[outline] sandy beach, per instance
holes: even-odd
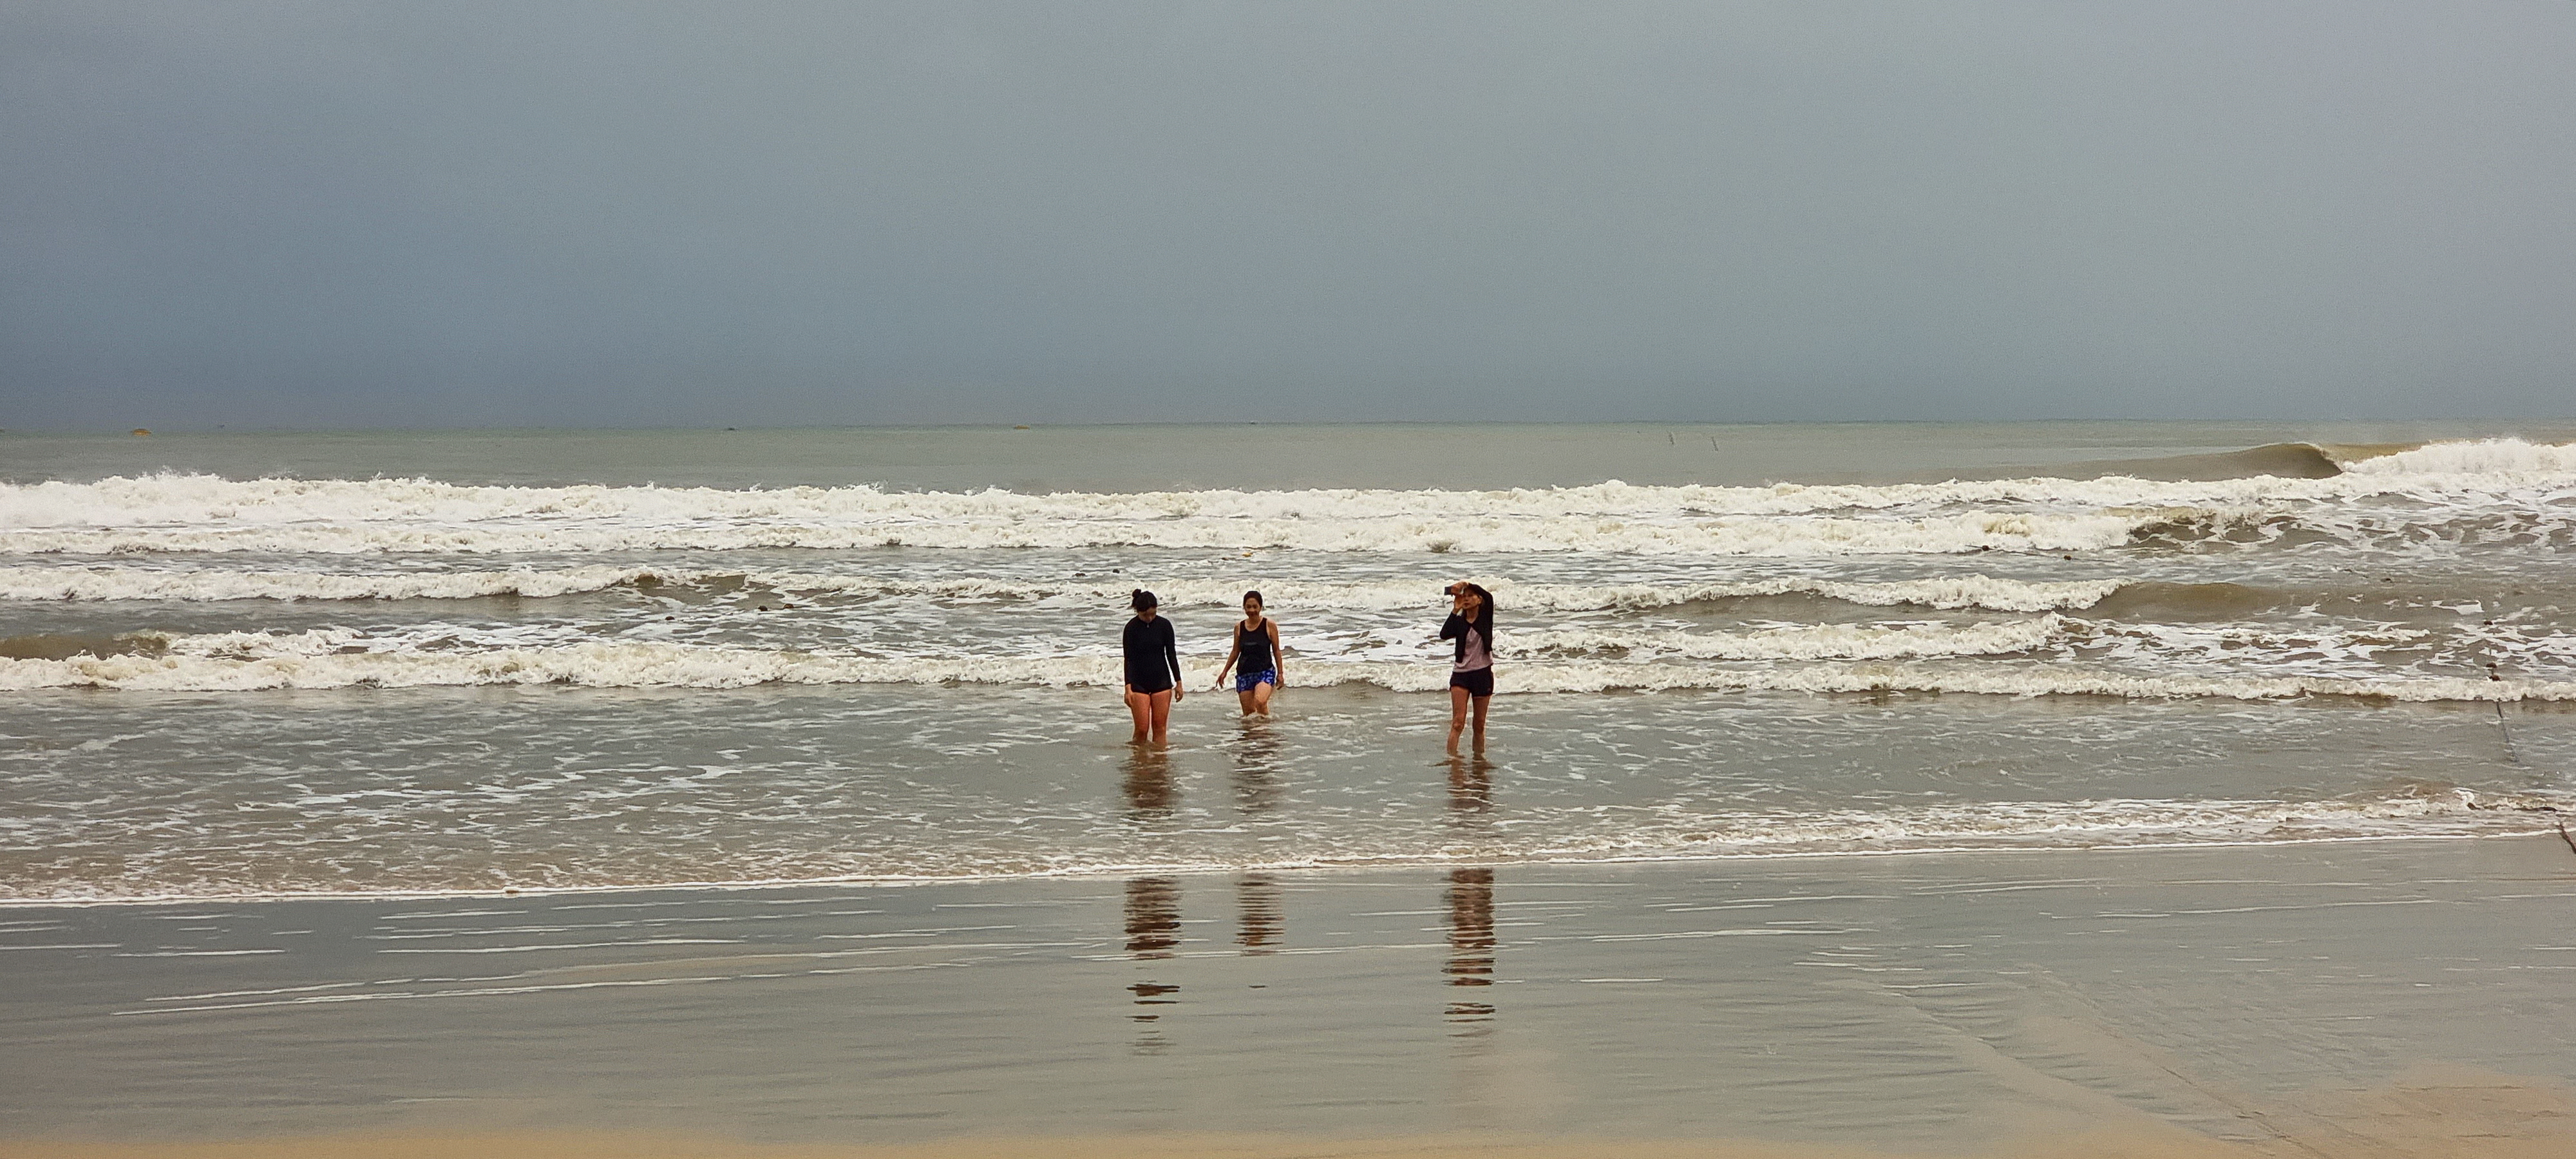
[[[2576,3],[1209,2],[709,3],[705,0],[0,0],[0,1159],[2576,1159],[2576,68]]]
[[[6,1153],[13,1156],[575,1155],[949,1157],[997,1155],[1524,1156],[2542,1156],[2576,1145],[2569,1091],[2576,855],[2555,837],[1475,868],[169,906],[13,907],[0,917],[9,957]]]

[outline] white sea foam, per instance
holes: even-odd
[[[1713,818],[1701,828],[1657,826],[1618,840],[1585,842],[1557,855],[1618,855],[1622,846],[1672,850],[1664,856],[1788,849],[1895,848],[2024,843],[2061,846],[2144,838],[2151,841],[2223,840],[2304,835],[2350,835],[2394,831],[2373,823],[2508,817],[2514,813],[2559,807],[2559,798],[2541,794],[2487,794],[2449,787],[2390,796],[2339,800],[2160,800],[2010,801],[1878,811],[1849,809],[1783,815],[1754,813]]]
[[[709,488],[467,486],[419,480],[230,480],[204,475],[160,475],[75,484],[0,485],[0,551],[86,553],[201,551],[466,553],[908,545],[947,548],[1134,546],[1211,549],[1276,547],[1320,551],[1586,551],[1780,556],[2107,548],[2126,542],[2134,531],[2385,496],[2435,505],[2439,519],[2494,508],[2528,509],[2537,489],[2558,496],[2576,485],[2576,448],[2499,440],[2474,444],[2440,444],[2360,462],[2344,475],[2323,479],[2242,478],[2199,482],[2046,478],[1880,486],[1652,487],[1610,482],[1590,486],[1488,491],[1321,490],[1264,492],[1221,490],[1119,494],[899,493],[864,487],[731,490]]]
[[[654,574],[650,569],[599,566],[544,570],[530,569],[347,574],[300,571],[247,571],[195,569],[0,567],[0,600],[102,601],[107,600],[208,601],[256,599],[287,600],[450,599],[512,595],[542,598],[594,591],[632,583]]]
[[[2346,464],[2347,473],[2369,476],[2519,476],[2555,478],[2576,474],[2576,444],[2535,444],[2514,438],[2438,443]]]
[[[1998,655],[2025,652],[2048,643],[2060,628],[2061,618],[2052,614],[2035,620],[1956,627],[1929,625],[1880,626],[1835,624],[1789,627],[1750,633],[1642,632],[1577,628],[1514,632],[1504,655],[1536,657],[1618,651],[1633,659],[1664,657],[1715,660],[1754,661],[1834,659],[1882,659]]]
[[[2329,799],[2115,799],[1974,802],[1909,808],[1794,810],[1618,810],[1624,823],[1608,827],[1499,826],[1465,842],[1417,833],[1280,834],[1282,841],[1145,850],[1036,842],[1004,847],[977,841],[894,842],[845,851],[709,849],[685,870],[629,864],[549,847],[543,866],[457,874],[437,864],[353,867],[344,859],[283,876],[272,859],[255,875],[234,866],[148,858],[149,871],[111,878],[18,879],[0,886],[0,904],[337,896],[413,897],[493,894],[506,885],[523,896],[558,892],[867,881],[912,882],[980,878],[1201,873],[1454,864],[1634,862],[1835,853],[2154,846],[2391,836],[2492,836],[2549,831],[2541,817],[2569,807],[2561,794],[2428,786],[2420,791]]]
[[[178,691],[555,684],[594,687],[727,689],[766,684],[967,684],[1115,688],[1120,674],[1111,656],[1011,657],[1007,656],[881,657],[652,642],[609,642],[476,648],[371,641],[354,630],[332,629],[289,634],[229,633],[168,637],[161,652],[49,660],[0,660],[0,690],[77,687]],[[1515,693],[1586,693],[1610,690],[1757,689],[1835,693],[1884,691],[2262,700],[2341,696],[2413,701],[2576,701],[2576,681],[2426,677],[2355,678],[2308,676],[2146,675],[2062,662],[1930,666],[1896,663],[1808,663],[1737,669],[1662,662],[1531,659],[1498,667],[1501,689]],[[1439,663],[1314,660],[1297,665],[1291,679],[1300,686],[1368,684],[1406,693],[1445,688],[1448,672]],[[1706,646],[1777,659],[1830,655],[1826,636],[1790,637],[1766,646],[1756,634]],[[1212,678],[1212,665],[1185,661],[1194,683]],[[1995,643],[2009,643],[2015,624],[1994,630]]]
[[[1671,511],[1610,518],[1592,516],[1518,517],[1492,512],[1454,516],[1316,519],[1189,516],[1097,518],[1030,513],[991,519],[934,520],[912,515],[819,522],[710,519],[678,524],[504,520],[470,523],[217,523],[160,527],[0,528],[0,550],[25,553],[116,554],[195,552],[473,554],[663,550],[847,549],[895,546],[974,550],[1119,546],[1200,550],[1279,549],[1336,552],[1518,553],[1573,552],[1773,557],[2093,550],[2119,546],[2141,528],[2173,524],[2176,512],[2060,513],[1972,511],[1917,517],[1695,517]]]
[[[2090,607],[2125,585],[2121,580],[2033,582],[1970,574],[1897,581],[1865,582],[1786,577],[1733,582],[1605,585],[1521,583],[1497,576],[1470,577],[1493,591],[1499,603],[1516,610],[1574,611],[1639,610],[1716,600],[1801,594],[1866,606],[1912,605],[1944,609],[1983,608],[2000,611],[2032,612]],[[1037,600],[1064,597],[1122,604],[1130,589],[1119,585],[980,579],[918,581],[757,570],[740,577],[778,590],[963,599]],[[1429,589],[1422,582],[1349,584],[1265,583],[1262,590],[1272,607],[1310,609],[1393,609],[1422,607]],[[1166,605],[1231,606],[1240,601],[1244,588],[1231,582],[1181,581],[1156,585],[1156,594]]]
[[[1117,607],[1129,593],[1128,585],[968,577],[921,580],[789,571],[682,570],[600,566],[563,568],[360,574],[93,566],[89,567],[0,567],[0,600],[110,601],[456,599],[505,595],[540,597],[583,593],[647,581],[684,585],[744,582],[791,593],[1027,602],[1065,597]],[[1731,598],[1807,594],[1859,605],[2038,611],[2090,607],[2122,586],[2122,581],[2029,582],[1970,574],[1886,582],[1851,582],[1794,577],[1696,584],[1573,585],[1518,583],[1496,576],[1479,580],[1515,609],[1567,611],[1652,608]],[[1423,583],[1286,583],[1265,585],[1272,604],[1310,609],[1388,609],[1421,607],[1431,589]],[[1171,605],[1232,606],[1244,590],[1234,583],[1182,581],[1157,584],[1158,596]]]

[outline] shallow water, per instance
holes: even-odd
[[[1253,428],[255,435],[113,440],[0,436],[0,894],[11,900],[258,896],[1406,864],[1491,864],[1931,847],[2001,848],[2539,831],[2565,805],[2576,703],[2576,430],[2037,423],[2022,426]],[[1497,727],[1484,762],[1442,759],[1442,584],[1483,581],[1501,605]],[[1115,692],[1115,637],[1131,586],[1163,593],[1192,678],[1169,755],[1131,753]],[[1264,590],[1290,649],[1276,720],[1247,726],[1210,683],[1241,591]]]
[[[1854,850],[2260,841],[2369,834],[2508,834],[2546,831],[2558,781],[2511,759],[2491,705],[2209,704],[2196,701],[1676,692],[1517,698],[1484,759],[1442,759],[1440,727],[1418,697],[1358,686],[1302,691],[1266,725],[1199,717],[1170,752],[1138,752],[1106,690],[858,685],[717,691],[448,688],[213,694],[70,691],[18,695],[11,713],[14,749],[0,759],[14,802],[0,873],[24,897],[89,898],[450,891],[741,882],[1656,858]],[[2576,712],[2508,709],[2523,762],[2562,764],[2576,746]]]

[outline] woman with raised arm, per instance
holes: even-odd
[[[1172,624],[1158,616],[1158,600],[1152,592],[1137,588],[1130,599],[1135,615],[1123,630],[1122,641],[1124,670],[1123,695],[1134,721],[1133,743],[1165,744],[1170,708],[1182,698],[1181,671]]]
[[[1216,687],[1222,691],[1228,670],[1238,672],[1234,686],[1244,715],[1268,715],[1271,699],[1282,682],[1283,656],[1277,624],[1264,618],[1264,599],[1258,590],[1246,592],[1243,599],[1244,620],[1234,627],[1234,645],[1216,678]]]
[[[1459,581],[1446,588],[1453,605],[1438,637],[1456,641],[1449,689],[1453,715],[1446,749],[1455,754],[1472,709],[1474,750],[1481,752],[1484,746],[1489,703],[1493,692],[1492,653],[1493,627],[1493,599],[1489,592],[1473,582]]]

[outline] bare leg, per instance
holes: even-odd
[[[1133,718],[1134,728],[1131,743],[1142,743],[1148,740],[1151,721],[1151,697],[1147,694],[1131,691],[1126,692],[1124,698]]]
[[[1238,698],[1242,714],[1251,716],[1257,709],[1256,698],[1258,694],[1257,689],[1264,686],[1256,686],[1256,692],[1238,692]]]
[[[1465,728],[1471,697],[1466,689],[1454,686],[1449,689],[1453,712],[1447,743],[1447,751],[1454,754],[1458,751],[1459,740]]]
[[[1473,747],[1479,754],[1484,750],[1485,742],[1487,717],[1491,696],[1486,696],[1473,697]],[[1453,726],[1453,749],[1455,738],[1455,730]]]
[[[1269,705],[1276,688],[1272,683],[1264,682],[1256,686],[1249,698],[1248,710],[1267,716],[1270,710]]]
[[[1149,698],[1151,709],[1152,743],[1159,747],[1167,743],[1167,730],[1172,702],[1172,693],[1167,690],[1152,694]]]

